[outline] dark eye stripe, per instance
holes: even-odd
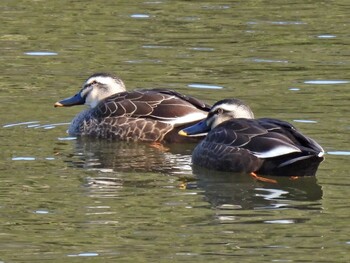
[[[87,96],[91,90],[89,92],[88,89],[90,89],[92,84],[91,83],[89,84],[85,84],[82,89],[81,88],[80,95],[84,98],[88,97]],[[84,95],[83,97],[82,93],[84,92],[87,91]]]
[[[221,114],[225,112],[229,112],[221,108],[217,108],[217,109],[209,113],[208,116],[212,116],[216,114]]]

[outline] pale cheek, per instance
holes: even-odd
[[[87,98],[85,104],[90,107],[93,108],[102,100],[107,97],[107,94],[105,93],[101,93],[91,92]]]
[[[211,127],[212,129],[225,121],[231,119],[231,117],[225,116],[224,117],[223,115],[219,118],[214,119],[212,123],[211,122]]]
[[[208,124],[206,125],[212,129],[216,127],[218,125],[216,120],[215,119],[213,120],[214,119],[209,119],[206,124]]]
[[[95,92],[91,92],[87,97],[86,99],[86,103],[84,103],[92,108],[95,107],[97,103],[99,100],[97,95]]]
[[[211,127],[213,128],[220,124],[221,123],[217,120],[216,120],[212,123]]]
[[[85,101],[85,105],[86,105],[92,108],[95,107],[93,105],[93,101],[92,101],[90,96],[88,97],[87,97]]]
[[[95,102],[91,102],[90,107],[93,108],[97,106],[98,102],[99,101],[93,101]]]

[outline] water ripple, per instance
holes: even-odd
[[[263,63],[288,63],[288,61],[286,60],[280,60],[266,59],[254,58],[250,60],[254,61],[252,62]]]
[[[304,25],[308,24],[306,22],[298,21],[250,21],[246,23],[249,25],[265,24],[278,25]]]
[[[55,52],[36,51],[32,51],[34,52],[27,52],[23,53],[26,55],[33,56],[55,56],[59,54]]]
[[[52,129],[58,126],[66,126],[70,124],[71,123],[62,123],[44,124],[40,124],[40,121],[30,121],[26,122],[12,123],[3,125],[3,128],[10,128],[18,126],[25,126],[28,128],[33,128],[37,129],[39,128],[48,129]]]
[[[264,221],[264,223],[271,224],[294,224],[295,222],[295,220],[289,219],[279,219],[277,220],[268,220]]]
[[[15,161],[32,161],[37,159],[34,157],[27,157],[23,156],[21,157],[13,157],[12,160]]]
[[[58,137],[58,140],[61,141],[70,141],[75,140],[78,138],[76,137],[69,136],[67,137]]]
[[[11,158],[11,160],[16,161],[34,161],[38,159],[36,157],[24,156],[19,156]],[[55,158],[53,157],[46,157],[43,159],[50,161],[55,160]]]
[[[256,188],[256,190],[261,191],[264,193],[255,194],[256,196],[260,196],[267,200],[278,199],[280,199],[287,194],[288,194],[288,192],[283,190],[277,189],[270,189],[260,188]]]
[[[326,39],[336,38],[336,36],[334,35],[318,35],[317,38]]]
[[[350,156],[350,151],[328,151],[327,154],[334,155],[341,155]]]
[[[296,119],[292,121],[295,121],[293,122],[304,123],[317,123],[317,121],[311,120],[304,120],[300,119]]]
[[[192,84],[188,84],[188,87],[193,88],[209,89],[220,89],[224,88],[221,86],[206,84],[202,84],[194,83]]]
[[[194,48],[189,48],[190,50],[201,51],[214,51],[215,49],[214,48],[202,47],[192,47]]]
[[[300,88],[290,87],[292,88],[289,88],[290,91],[300,91]]]
[[[303,25],[307,24],[307,23],[300,21],[272,21],[268,22],[269,24],[278,25]]]
[[[130,60],[126,61],[126,63],[135,64],[151,63],[162,63],[162,60],[154,59],[145,59],[143,60]]]
[[[345,84],[350,83],[350,81],[344,80],[311,80],[307,81],[304,81],[305,84],[309,84],[324,85],[342,84]]]
[[[66,255],[69,257],[90,257],[99,256],[99,254],[94,252],[85,252],[83,253],[76,254],[72,254]]]
[[[154,45],[145,45],[141,46],[144,48],[155,49],[166,49],[173,48],[172,46],[168,46]]]
[[[7,124],[2,127],[5,128],[6,128],[18,126],[28,125],[35,124],[39,123],[39,121],[31,121],[27,122],[23,122],[17,123]]]
[[[51,213],[47,210],[37,210],[33,212],[36,214],[47,214]]]
[[[140,19],[150,18],[150,15],[144,14],[134,14],[130,15],[131,18],[135,18]]]
[[[50,124],[40,125],[30,126],[35,128],[37,129],[38,128],[48,129],[52,129],[58,126],[66,126],[70,124],[71,123],[53,123],[55,124]]]

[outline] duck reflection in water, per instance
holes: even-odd
[[[191,152],[195,146],[193,143],[169,144],[161,148],[145,143],[130,143],[121,141],[112,141],[101,139],[96,139],[85,137],[78,137],[75,143],[74,155],[68,160],[73,166],[91,170],[95,170],[117,172],[142,172],[140,173],[155,172],[166,173],[172,175],[178,174],[182,172],[191,172]]]
[[[185,127],[193,124],[206,117],[210,107],[203,102],[193,97],[183,95],[175,91],[164,89],[147,89],[131,91],[125,91],[125,85],[121,79],[106,73],[98,73],[89,77],[85,82],[81,90],[75,95],[69,98],[59,101],[54,104],[55,107],[63,107],[86,104],[89,108],[79,113],[72,121],[68,131],[71,136],[88,136],[97,138],[112,139],[122,141],[168,142],[189,142],[198,141],[198,138],[188,138],[178,135],[178,131]]]
[[[140,186],[154,185],[154,180],[160,176],[165,176],[171,180],[175,186],[186,185],[186,191],[194,191],[203,196],[206,201],[213,207],[219,207],[223,205],[230,205],[238,209],[259,209],[292,208],[302,209],[319,204],[314,201],[322,199],[322,189],[318,184],[315,177],[306,177],[293,180],[287,177],[278,177],[278,184],[273,184],[257,181],[244,174],[213,171],[196,166],[191,167],[191,153],[195,145],[191,144],[172,144],[164,151],[143,143],[132,143],[111,141],[100,139],[94,139],[86,137],[78,137],[75,143],[74,154],[66,160],[72,166],[94,171],[93,176],[86,178],[87,185],[94,195],[119,195],[119,189],[126,185]],[[295,201],[306,201],[302,203],[292,203]]]
[[[155,178],[157,178],[165,183],[169,180],[176,185],[180,184],[178,182],[183,177],[187,177],[192,174],[191,169],[191,153],[195,145],[194,143],[168,144],[162,149],[147,143],[130,143],[122,141],[114,141],[85,137],[78,137],[74,142],[74,153],[66,157],[66,162],[70,166],[81,168],[85,170],[92,171],[91,176],[85,178],[86,184],[91,190],[96,189],[95,194],[102,194],[106,193],[114,195],[116,188],[122,188],[125,184],[140,185],[144,185],[149,183],[153,186]]]
[[[273,184],[254,180],[245,174],[239,173],[229,173],[210,170],[194,166],[192,171],[196,177],[195,182],[188,182],[188,188],[194,188],[203,189],[203,195],[206,201],[210,203],[212,207],[222,209],[244,210],[257,209],[310,209],[321,210],[322,206],[318,201],[322,200],[323,193],[322,188],[317,182],[316,177],[302,177],[297,180],[292,180],[287,177],[278,177],[278,184]]]
[[[255,181],[250,177],[245,174],[239,173],[234,174],[230,173],[210,170],[194,166],[193,172],[197,179],[193,182],[188,182],[188,188],[194,188],[203,189],[204,198],[214,207],[219,208],[225,206],[235,209],[282,209],[288,208],[305,209],[321,209],[321,205],[317,201],[321,200],[323,193],[322,188],[317,182],[316,177],[312,176],[303,177],[296,180],[292,180],[287,177],[278,177],[278,184],[272,184],[268,182]]]
[[[299,132],[294,126],[284,121],[268,118],[254,119],[253,113],[248,105],[237,99],[224,99],[214,104],[208,114],[207,118],[192,126],[186,128],[178,133],[184,136],[207,136],[197,145],[192,154],[192,160],[194,165],[207,168],[212,170],[236,172],[241,173],[249,173],[261,180],[265,179],[256,175],[293,176],[314,176],[319,165],[323,160],[324,149],[315,141]]]

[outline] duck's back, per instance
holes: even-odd
[[[239,172],[248,172],[261,171],[266,174],[271,172],[274,167],[281,166],[290,166],[294,162],[313,158],[319,162],[322,160],[322,155],[323,151],[322,147],[313,140],[299,132],[294,126],[286,122],[276,119],[264,118],[262,119],[232,119],[222,123],[208,133],[205,139],[198,145],[193,153],[193,163],[210,169]]]
[[[176,133],[185,125],[189,125],[206,117],[210,107],[204,103],[192,97],[186,96],[174,91],[162,89],[154,89],[150,90],[139,90],[128,92],[124,92],[113,95],[103,100],[94,108],[79,114],[73,121],[70,129],[70,133],[76,135],[87,135],[95,137],[132,141],[188,141],[188,139],[181,137]]]

